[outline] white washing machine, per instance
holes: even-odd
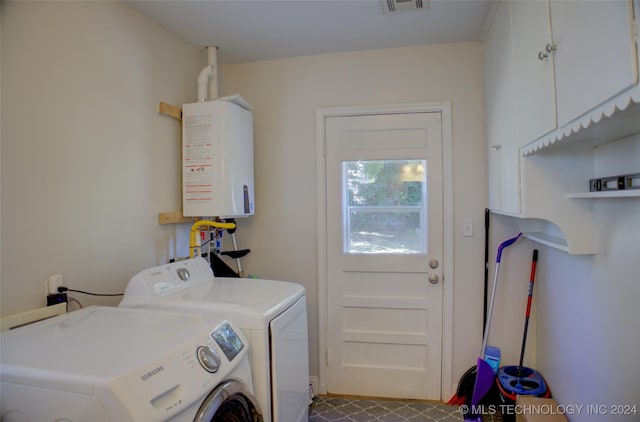
[[[93,421],[181,421],[235,420],[257,422],[262,420],[257,403],[253,395],[248,342],[238,327],[218,314],[190,314],[166,311],[153,311],[94,306],[2,333],[0,337],[0,418],[4,422],[29,421]]]
[[[249,340],[255,393],[265,421],[282,422],[308,422],[309,391],[308,346],[306,299],[304,287],[295,283],[271,280],[215,277],[207,261],[202,258],[194,258],[145,270],[134,276],[127,286],[120,307],[139,307],[177,310],[187,312],[216,310],[222,312],[224,316],[237,323]]]

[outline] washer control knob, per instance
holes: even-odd
[[[207,371],[211,373],[216,373],[220,366],[221,360],[217,352],[212,348],[208,346],[199,346],[196,351],[197,358],[202,367]]]
[[[178,268],[177,270],[177,274],[179,278],[183,281],[187,281],[190,277],[190,275],[189,271],[185,268]]]

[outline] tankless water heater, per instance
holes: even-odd
[[[183,194],[183,215],[190,217],[211,217],[236,218],[254,215],[253,123],[251,108],[239,95],[205,102],[183,104],[182,128],[183,132],[182,140],[183,170],[182,180]]]

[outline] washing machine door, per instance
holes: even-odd
[[[200,407],[194,418],[194,422],[262,422],[263,419],[258,407],[256,399],[245,389],[244,385],[237,381],[231,380],[222,383],[208,395]]]

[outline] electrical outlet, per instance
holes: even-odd
[[[62,286],[63,284],[63,276],[60,274],[53,274],[48,277],[48,278],[46,282],[47,288],[47,293],[50,294],[57,294],[58,292],[58,287]]]

